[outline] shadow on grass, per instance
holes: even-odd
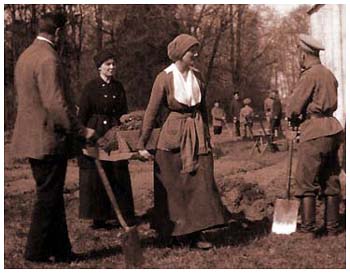
[[[113,256],[120,254],[122,254],[122,249],[120,245],[117,245],[117,246],[110,248],[103,248],[82,253],[79,254],[79,261],[89,261],[96,260]]]
[[[223,246],[236,246],[248,244],[250,242],[258,239],[262,237],[266,236],[270,233],[272,224],[269,218],[265,217],[264,219],[255,221],[251,221],[245,218],[237,220],[230,221],[226,226],[209,230],[208,229],[205,233],[206,238],[216,246],[218,247]]]
[[[269,218],[265,217],[264,219],[256,221],[251,221],[245,218],[244,213],[232,215],[231,213],[228,219],[232,219],[225,225],[219,226],[203,231],[205,238],[217,247],[224,246],[234,246],[243,245],[267,235],[270,233],[272,224]],[[148,247],[165,248],[172,247],[185,247],[190,245],[188,236],[184,236],[167,238],[163,238],[159,236],[154,237],[144,238],[142,241],[142,247]],[[147,213],[141,217],[144,220],[149,221],[150,217]]]

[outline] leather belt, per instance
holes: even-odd
[[[333,116],[331,115],[329,115],[321,113],[309,113],[308,115],[307,113],[306,119],[322,118],[331,117]]]

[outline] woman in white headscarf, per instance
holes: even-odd
[[[208,127],[208,118],[205,100],[205,92],[199,72],[193,68],[195,58],[198,56],[199,42],[195,37],[185,34],[179,34],[168,46],[168,56],[174,62],[158,74],[154,83],[149,103],[147,107],[143,123],[142,132],[139,142],[139,153],[147,159],[151,156],[145,148],[161,109],[167,107],[168,115],[162,126],[155,155],[154,168],[154,215],[152,224],[162,238],[169,238],[173,236],[185,236],[190,239],[192,246],[203,249],[211,248],[212,244],[204,238],[202,231],[214,226],[225,224],[223,206],[215,183],[213,169],[213,159],[210,144],[210,137]]]

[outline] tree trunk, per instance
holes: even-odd
[[[236,43],[235,50],[236,48],[235,61],[235,70],[234,68],[235,73],[233,76],[234,82],[234,86],[240,89],[241,81],[241,62],[242,64],[241,57],[241,41],[243,25],[243,18],[244,6],[239,4],[238,9],[237,23],[236,32]],[[242,97],[244,97],[244,94],[241,94]],[[242,92],[242,90],[239,91]]]
[[[224,15],[224,12],[221,11],[220,22],[220,26],[217,32],[211,54],[206,75],[205,84],[205,88],[206,90],[208,86],[210,81],[214,65],[214,63],[217,51],[218,51],[220,41],[223,33],[224,33],[227,23],[227,21]]]
[[[96,28],[96,50],[99,51],[102,49],[103,45],[103,7],[101,4],[97,4],[96,6],[95,4]]]

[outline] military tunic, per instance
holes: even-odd
[[[290,118],[302,115],[305,118],[300,127],[301,133],[297,168],[295,176],[296,182],[296,197],[309,196],[314,196],[320,192],[326,195],[338,195],[340,191],[340,186],[338,176],[340,171],[337,154],[339,146],[339,141],[340,133],[343,129],[338,120],[333,116],[333,112],[337,109],[337,81],[333,74],[317,60],[312,63],[303,71],[290,100],[287,111],[287,116]]]
[[[119,124],[119,119],[122,115],[127,113],[127,103],[124,88],[120,82],[112,79],[110,83],[105,82],[101,77],[88,82],[82,93],[79,105],[79,110],[78,117],[85,126],[96,130],[97,135],[101,137],[112,127]],[[82,154],[78,159],[80,169],[79,171],[80,193],[80,218],[100,220],[106,220],[115,216],[104,188],[97,172],[93,159]],[[132,219],[134,216],[134,209],[129,171],[127,161],[110,162],[106,161],[102,161],[102,165],[105,171],[122,212],[127,219]]]

